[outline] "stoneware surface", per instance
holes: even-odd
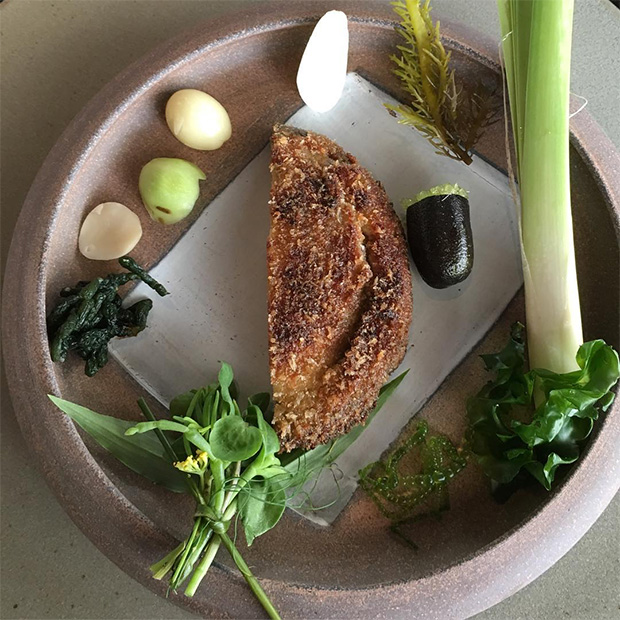
[[[191,155],[210,177],[200,203],[205,206],[266,143],[272,123],[286,117],[300,105],[294,86],[295,71],[313,22],[326,8],[343,7],[351,17],[351,50],[349,67],[398,97],[387,58],[395,42],[389,6],[358,2],[261,5],[242,25],[235,17],[209,23],[159,48],[113,81],[72,123],[48,158],[26,201],[11,251],[4,291],[3,335],[9,382],[19,420],[48,480],[73,519],[107,555],[138,580],[163,594],[165,587],[149,578],[148,565],[164,554],[185,531],[191,507],[133,476],[80,436],[71,423],[49,405],[44,395],[50,391],[108,413],[131,411],[140,390],[112,363],[93,381],[84,380],[79,362],[54,367],[49,360],[44,326],[45,306],[61,286],[102,269],[80,257],[71,242],[88,207],[102,200],[118,199],[138,208],[136,181],[141,164],[161,154],[190,158],[190,153],[166,132],[162,111],[167,95],[181,86],[209,84],[209,91],[227,104],[236,133],[218,153]],[[452,509],[441,523],[422,523],[414,532],[421,549],[417,555],[390,537],[372,505],[359,495],[330,530],[319,530],[291,515],[246,555],[285,617],[356,615],[380,617],[463,617],[486,608],[532,580],[566,552],[589,527],[617,491],[620,414],[617,404],[599,424],[580,463],[551,495],[538,490],[517,494],[503,507],[491,503],[482,477],[471,467],[453,494]],[[618,348],[619,260],[619,157],[585,112],[573,118],[572,171],[577,250],[586,337],[602,337]],[[462,416],[454,414],[472,387],[485,380],[475,354],[501,345],[511,321],[523,317],[522,298],[516,297],[488,337],[450,377],[422,413],[434,427],[458,439],[462,431]],[[261,613],[241,578],[224,560],[215,566],[199,595],[191,602],[179,597],[178,602],[203,615],[248,617]],[[447,23],[441,28],[459,71],[471,79],[499,80],[495,45]],[[144,217],[145,239],[134,255],[150,266],[168,251],[183,230],[159,228]],[[500,167],[505,167],[502,131],[498,126],[480,145],[481,153]],[[289,553],[294,536],[298,553]]]

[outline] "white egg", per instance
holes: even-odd
[[[224,142],[230,138],[232,131],[230,119],[226,110],[216,99],[204,92],[194,89],[184,89],[176,92],[168,99],[165,112],[166,121],[170,130],[181,143],[198,150],[214,150],[220,148]]]
[[[301,60],[297,76],[297,85],[299,93],[304,103],[314,111],[319,113],[326,112],[334,107],[342,95],[346,76],[349,44],[349,37],[347,16],[341,11],[332,10],[326,13],[317,23],[310,37]]]
[[[142,228],[138,216],[124,205],[116,202],[107,202],[98,205],[86,216],[80,230],[78,244],[80,252],[87,258],[94,260],[110,260],[118,258],[127,254],[133,250],[142,236]]]

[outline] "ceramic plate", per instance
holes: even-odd
[[[7,374],[19,422],[47,478],[71,517],[101,550],[133,577],[163,595],[166,585],[151,579],[148,566],[165,554],[186,531],[191,513],[191,502],[142,481],[77,432],[72,423],[50,405],[45,394],[54,393],[106,413],[137,417],[135,399],[146,394],[156,409],[159,405],[120,363],[112,362],[93,379],[86,379],[77,359],[57,367],[49,361],[44,312],[62,286],[100,273],[104,264],[83,260],[74,244],[84,213],[103,200],[120,200],[141,214],[145,237],[132,255],[150,268],[162,261],[201,214],[199,208],[183,226],[166,228],[151,221],[141,208],[136,182],[142,164],[156,156],[176,156],[195,161],[208,175],[198,204],[207,208],[267,145],[272,125],[288,118],[301,106],[295,86],[296,69],[313,24],[326,9],[343,8],[350,17],[351,47],[348,68],[389,95],[399,98],[398,84],[391,74],[389,56],[397,40],[389,5],[356,1],[262,4],[200,27],[158,48],[110,83],[71,124],[49,156],[26,200],[10,253],[4,296],[4,340]],[[322,528],[288,512],[280,525],[244,553],[284,617],[467,617],[501,600],[542,573],[581,537],[617,491],[619,476],[620,410],[617,404],[601,419],[577,467],[549,494],[540,489],[519,492],[501,506],[491,500],[486,481],[475,467],[468,467],[451,493],[451,509],[441,521],[421,522],[414,530],[418,553],[392,537],[374,505],[357,492],[333,525]],[[618,348],[620,201],[618,154],[584,111],[573,119],[571,165],[576,242],[585,337],[601,337]],[[442,383],[420,413],[433,427],[457,440],[463,434],[465,398],[486,379],[476,354],[497,349],[504,341],[510,324],[524,315],[521,295],[516,295],[488,333]],[[230,141],[215,153],[199,153],[181,146],[166,129],[162,110],[171,92],[190,85],[206,89],[227,105],[235,130]],[[179,596],[173,600],[205,616],[256,617],[262,611],[227,558],[221,555],[193,601]],[[469,81],[500,80],[496,44],[442,21],[445,44],[452,52],[456,70]],[[480,158],[505,171],[504,127],[500,121],[478,144]]]

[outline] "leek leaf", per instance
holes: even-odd
[[[376,404],[364,423],[356,426],[347,434],[336,439],[327,444],[320,445],[310,451],[294,450],[282,456],[280,460],[289,472],[294,473],[301,469],[306,473],[319,470],[332,464],[361,434],[368,426],[374,417],[397,388],[409,371],[407,370],[383,386],[380,391]]]
[[[575,353],[583,341],[574,247],[570,193],[569,154],[569,103],[573,0],[498,0],[503,52],[517,160],[517,176],[519,183],[521,218],[520,222],[530,366],[562,373],[576,369]]]
[[[135,472],[155,483],[163,486],[172,491],[181,493],[188,492],[186,476],[172,466],[170,460],[166,455],[161,443],[154,434],[138,434],[129,436],[125,434],[128,429],[135,426],[135,422],[122,420],[97,413],[87,408],[53,396],[49,395],[50,400],[98,443],[120,461]]]

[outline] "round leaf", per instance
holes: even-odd
[[[219,460],[230,462],[246,460],[258,452],[262,444],[262,436],[259,429],[248,424],[240,416],[229,416],[220,419],[215,423],[209,437],[212,455]]]
[[[260,481],[254,480],[239,494],[238,506],[244,529],[248,546],[252,544],[255,538],[265,533],[274,527],[281,518],[286,506],[286,494],[276,481],[272,479]]]

